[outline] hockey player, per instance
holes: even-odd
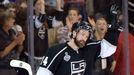
[[[39,68],[37,72],[37,75],[45,75],[43,74],[48,75],[83,75],[85,71],[86,66],[86,62],[85,61],[81,56],[79,53],[80,50],[82,50],[91,34],[92,34],[92,29],[88,23],[84,21],[79,21],[81,22],[74,23],[73,28],[72,26],[72,31],[71,40],[69,42],[61,44],[56,45],[50,48],[49,49],[47,54],[43,60],[40,67]]]

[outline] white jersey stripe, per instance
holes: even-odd
[[[95,44],[98,44],[102,42],[100,41],[96,41],[98,42],[87,43],[87,46]]]
[[[47,67],[47,70],[53,62],[60,53],[64,51],[67,47],[64,47],[61,51],[57,53],[50,63]]]

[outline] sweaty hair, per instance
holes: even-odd
[[[90,35],[94,34],[93,33],[93,32],[92,28],[90,24],[84,21],[79,21],[81,22],[77,22],[73,24],[71,32],[75,31],[78,32],[79,32],[79,30],[83,29],[89,31]],[[70,36],[72,39],[73,34]]]

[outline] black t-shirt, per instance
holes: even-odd
[[[79,53],[78,53],[75,51],[69,46],[67,45],[69,44],[60,44],[58,45],[57,45],[49,49],[47,54],[41,65],[41,67],[48,69],[50,71],[55,75],[79,75],[77,74],[83,75],[85,70],[86,64],[85,60],[83,59],[82,58]]]

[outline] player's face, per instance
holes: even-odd
[[[76,34],[76,37],[74,39],[75,44],[80,48],[84,47],[88,38],[89,38],[89,31],[82,29]]]

